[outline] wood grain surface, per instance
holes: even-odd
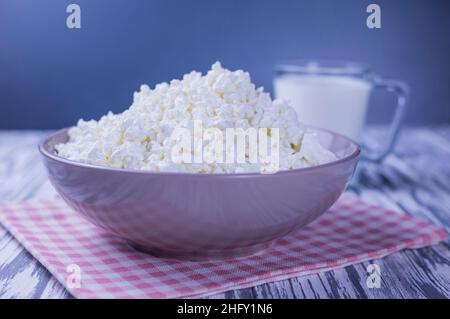
[[[370,261],[328,272],[265,284],[250,288],[231,291],[215,295],[210,298],[450,298],[450,243],[444,242],[432,247],[398,252],[384,258]],[[393,154],[389,155],[382,165],[366,164],[360,165],[359,181],[351,185],[350,190],[369,202],[422,218],[445,229],[450,233],[450,125],[436,127],[410,128],[404,130]],[[37,150],[37,142],[49,132],[41,131],[0,131],[0,201],[13,201],[56,198],[56,194],[48,181]],[[0,298],[72,298],[60,283],[15,240],[5,229],[0,226]],[[378,263],[381,271],[381,288],[368,288],[366,282],[368,274],[365,269],[369,263]],[[386,130],[382,127],[373,127],[368,130],[364,144],[375,147],[385,139]]]

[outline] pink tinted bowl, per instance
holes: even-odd
[[[335,153],[340,158],[333,162],[313,167],[278,172],[274,174],[244,173],[236,174],[210,174],[166,173],[110,168],[75,162],[59,157],[55,152],[54,145],[68,141],[67,129],[56,132],[41,142],[39,146],[50,181],[57,191],[70,207],[94,224],[110,233],[127,240],[133,247],[159,257],[194,260],[222,259],[253,254],[267,247],[271,242],[301,228],[315,219],[328,209],[343,192],[356,167],[360,151],[359,146],[344,136],[323,130],[309,128],[316,132],[323,146]]]

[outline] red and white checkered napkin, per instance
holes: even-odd
[[[83,219],[61,201],[11,204],[0,204],[0,222],[76,297],[85,298],[162,298],[197,297],[237,288],[241,288],[302,275],[319,272],[367,260],[381,257],[404,248],[412,248],[430,245],[447,238],[446,232],[423,221],[368,204],[345,193],[334,206],[317,220],[300,231],[275,242],[272,247],[257,255],[225,261],[196,262],[161,259],[135,251],[122,241],[106,233]],[[70,288],[66,282],[71,273],[71,263],[80,266],[81,288]]]

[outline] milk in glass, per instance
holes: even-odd
[[[291,104],[297,112],[298,118],[303,123],[314,126],[327,129],[344,135],[358,142],[360,141],[367,111],[369,98],[372,88],[372,84],[362,79],[354,77],[334,75],[294,74],[284,74],[275,78],[274,83],[275,94],[277,98],[282,98],[290,100]]]

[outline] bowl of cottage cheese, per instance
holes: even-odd
[[[117,236],[127,240],[132,246],[158,256],[191,260],[223,258],[251,254],[263,249],[275,240],[310,223],[332,205],[342,193],[355,168],[359,155],[359,146],[344,136],[323,130],[302,125],[288,101],[271,99],[270,95],[252,83],[249,73],[240,70],[230,71],[217,62],[204,74],[195,71],[185,75],[181,79],[159,84],[152,89],[145,84],[135,93],[132,105],[122,113],[114,114],[110,112],[98,120],[79,120],[76,126],[58,131],[47,138],[39,145],[50,180],[60,195],[67,203],[91,222]]]

